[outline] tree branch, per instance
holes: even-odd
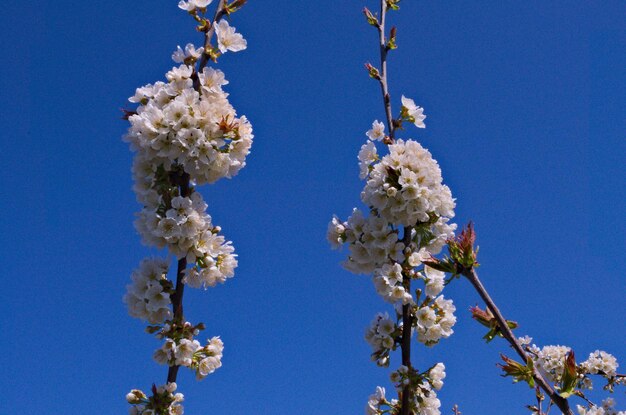
[[[508,325],[506,320],[480,281],[476,272],[473,268],[464,269],[462,273],[470,282],[483,300],[495,318],[504,337],[523,360],[525,364],[529,357]],[[568,401],[560,396],[535,367],[533,378],[539,386],[550,398],[565,415],[574,415],[569,406]]]
[[[185,323],[183,307],[183,298],[185,285],[183,281],[185,272],[187,265],[187,261],[186,256],[178,260],[177,269],[177,277],[176,281],[175,292],[172,296],[172,306],[174,313],[173,321],[177,324],[182,326]],[[189,174],[183,173],[180,177],[178,185],[181,197],[189,197],[191,192],[190,185],[190,179]],[[168,370],[167,383],[176,382],[179,366],[170,366]]]
[[[395,126],[393,119],[390,95],[388,91],[387,72],[387,56],[388,52],[385,28],[387,5],[386,0],[381,0],[380,13],[380,20],[377,26],[379,34],[380,60],[381,68],[379,82],[380,82],[389,132],[389,137],[393,143],[395,135]]]
[[[408,368],[412,368],[411,359],[411,337],[413,320],[410,308],[410,303],[402,306],[402,318],[403,324],[401,350],[402,356],[402,364]],[[411,385],[407,385],[403,387],[402,398],[401,415],[409,415],[409,403],[412,397]],[[404,227],[403,242],[407,247],[410,244],[412,227]],[[403,275],[403,285],[406,291],[410,293],[411,291],[411,279],[409,275]]]
[[[389,49],[387,45],[386,32],[385,26],[386,22],[387,4],[386,0],[381,0],[380,7],[380,19],[376,25],[379,35],[380,63],[380,75],[378,78],[380,84],[389,132],[389,144],[393,143],[395,135],[395,126],[392,113],[390,94],[388,90],[387,71],[387,57]],[[411,334],[413,321],[409,303],[402,306],[402,324],[403,322],[401,349],[402,359],[402,364],[408,368],[412,368],[411,359]],[[401,403],[401,415],[410,415],[409,408],[413,393],[410,385],[405,385],[402,390]],[[403,240],[405,246],[410,245],[412,228],[411,226],[404,227]],[[403,275],[403,286],[406,292],[411,292],[411,280],[410,275]]]
[[[208,63],[209,56],[207,52],[211,46],[212,38],[215,32],[215,27],[223,17],[223,16],[227,14],[226,7],[226,0],[220,0],[217,7],[213,20],[209,29],[205,34],[204,48],[204,52],[199,62],[198,69],[198,73],[202,72]]]

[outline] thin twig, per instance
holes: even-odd
[[[542,402],[544,397],[543,396],[538,386],[537,385],[535,389],[536,393],[537,403],[538,415],[544,415],[543,411],[542,410]]]
[[[377,28],[379,33],[380,63],[381,67],[379,81],[381,86],[381,90],[385,107],[386,118],[389,131],[389,137],[393,143],[395,135],[395,125],[393,119],[390,95],[388,90],[387,73],[387,55],[389,50],[387,46],[387,42],[385,28],[387,5],[386,0],[381,0],[380,13],[380,19]]]
[[[507,322],[479,279],[477,273],[473,268],[463,270],[463,274],[470,282],[476,290],[494,316],[504,337],[523,360],[524,364],[528,361],[529,357],[508,325]],[[559,408],[563,414],[570,415],[574,415],[569,406],[568,401],[560,396],[546,380],[539,371],[535,367],[533,376],[536,382]]]
[[[207,52],[210,49],[211,45],[212,38],[215,32],[215,27],[227,12],[226,7],[226,0],[220,0],[217,7],[213,20],[209,29],[205,34],[205,38],[204,47],[205,53],[203,53],[198,66],[198,74],[205,68],[208,63],[209,55]]]

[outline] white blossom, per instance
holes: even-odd
[[[376,386],[376,392],[369,397],[365,410],[365,415],[377,415],[382,413],[380,406],[386,402],[385,393],[386,392],[384,387]]]
[[[177,63],[183,63],[190,58],[194,60],[194,61],[200,58],[205,49],[202,47],[196,49],[192,43],[188,43],[184,50],[179,46],[177,46],[177,50],[173,52],[172,57],[173,61]]]
[[[378,141],[382,140],[385,136],[385,127],[383,123],[377,120],[375,120],[372,125],[372,128],[366,132],[366,135],[370,141]]]
[[[127,292],[124,297],[124,301],[127,305],[129,314],[134,317],[147,321],[152,324],[157,324],[162,322],[171,317],[170,303],[171,305],[170,295],[166,288],[168,283],[167,276],[169,265],[166,260],[155,258],[151,258],[143,260],[138,268],[131,275],[132,284],[127,286]]]
[[[432,387],[437,390],[441,389],[443,385],[443,380],[446,376],[445,369],[445,365],[442,363],[437,363],[429,372],[429,376],[431,381]]]
[[[240,33],[236,33],[235,28],[230,26],[227,20],[223,19],[215,26],[215,31],[218,41],[218,47],[221,53],[225,53],[228,51],[237,52],[246,49],[247,45],[246,41]]]
[[[377,149],[373,142],[369,141],[362,146],[359,152],[358,157],[359,162],[360,174],[359,175],[360,179],[365,179],[369,173],[370,167],[372,164],[378,160]]]
[[[197,8],[205,8],[213,1],[211,0],[189,0],[185,1],[181,0],[177,6],[183,10],[191,12],[193,11]]]
[[[426,279],[425,290],[426,295],[433,298],[440,294],[444,290],[445,277],[445,273],[441,271],[436,270],[426,265],[425,270]]]
[[[590,354],[587,360],[581,363],[581,367],[587,374],[596,374],[600,373],[608,377],[614,376],[619,365],[616,358],[612,355],[603,351],[597,350]]]
[[[416,105],[413,99],[407,98],[403,95],[401,98],[403,112],[405,111],[409,118],[410,122],[414,123],[415,126],[419,128],[425,128],[424,120],[426,117],[423,113],[423,108]]]
[[[384,264],[390,261],[401,262],[404,245],[398,238],[397,232],[389,227],[387,221],[381,218],[374,216],[364,217],[362,212],[355,208],[352,215],[347,221],[342,224],[345,229],[345,239],[342,239],[348,246],[350,252],[348,258],[343,264],[346,269],[354,273],[361,274],[370,273]]]

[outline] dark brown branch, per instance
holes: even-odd
[[[175,292],[172,296],[172,308],[174,312],[173,322],[181,327],[185,323],[183,305],[184,290],[185,286],[183,281],[185,272],[187,265],[187,261],[186,256],[178,260],[177,269],[177,277],[176,281]],[[189,174],[184,173],[178,177],[178,185],[181,197],[189,197],[191,193],[190,184],[190,179]],[[179,366],[170,366],[168,370],[167,383],[176,382]]]
[[[387,71],[387,57],[389,49],[387,44],[385,23],[386,25],[387,4],[386,0],[381,0],[380,7],[380,19],[376,25],[379,35],[380,63],[380,75],[378,78],[381,89],[389,133],[389,143],[393,143],[395,135],[395,126],[392,113],[390,94],[388,90]],[[413,320],[410,304],[402,305],[402,324],[403,322],[401,349],[402,359],[402,364],[408,368],[412,368],[411,359],[411,336]],[[410,415],[410,403],[412,399],[413,391],[410,385],[405,385],[402,390],[401,403],[401,415]],[[404,227],[403,241],[406,246],[410,245],[412,228],[410,227]],[[411,292],[411,279],[408,274],[403,276],[403,286],[406,292]]]
[[[475,270],[471,268],[463,271],[463,275],[468,279],[485,303],[495,318],[502,333],[504,338],[508,341],[511,346],[523,360],[524,364],[528,361],[529,357],[508,325],[507,322],[479,279]],[[569,406],[568,401],[560,396],[535,367],[533,377],[541,389],[549,396],[551,400],[561,411],[564,415],[574,415]]]
[[[407,304],[402,306],[402,318],[403,324],[401,350],[402,356],[402,364],[408,368],[412,368],[411,359],[411,337],[413,321],[413,317],[410,309],[411,305]],[[409,408],[413,392],[410,384],[403,387],[401,409],[401,415],[410,415]],[[409,246],[411,239],[412,227],[404,227],[403,242],[405,246]],[[403,286],[407,292],[411,293],[411,280],[410,275],[407,274],[403,276]]]

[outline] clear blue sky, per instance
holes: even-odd
[[[598,347],[612,352],[626,365],[624,254],[626,90],[626,3],[619,1],[545,1],[451,2],[405,0],[392,19],[399,28],[399,50],[390,57],[391,90],[396,106],[402,92],[425,108],[427,129],[406,131],[430,149],[442,166],[445,180],[457,198],[457,223],[474,220],[479,235],[481,276],[507,317],[520,323],[519,335],[530,334],[538,344],[568,344],[583,358]],[[165,382],[166,369],[150,359],[159,342],[143,332],[143,324],[129,317],[121,300],[131,271],[150,251],[141,246],[131,222],[138,207],[131,189],[131,154],[121,138],[127,126],[118,112],[137,86],[163,79],[175,45],[201,41],[188,16],[171,1],[94,1],[4,2],[0,16],[2,99],[0,104],[3,219],[0,223],[0,248],[3,288],[0,300],[0,364],[2,368],[0,414],[126,414],[125,394],[130,388]],[[252,120],[256,136],[248,166],[236,178],[202,189],[214,219],[234,243],[241,260],[235,279],[209,291],[189,290],[185,297],[187,318],[207,322],[207,335],[221,335],[226,345],[223,368],[199,384],[185,371],[178,382],[186,396],[186,414],[359,414],[376,384],[387,385],[388,372],[371,364],[363,333],[376,311],[390,309],[376,295],[370,280],[339,268],[344,255],[330,250],[325,240],[326,225],[333,212],[345,218],[359,202],[357,152],[373,119],[383,117],[378,85],[367,77],[362,63],[377,60],[375,30],[365,24],[359,11],[365,4],[375,9],[377,1],[276,1],[252,1],[232,22],[249,40],[249,50],[221,59],[233,105]],[[441,397],[445,411],[458,402],[464,414],[523,414],[533,395],[529,389],[501,378],[495,364],[503,343],[482,344],[483,328],[472,322],[466,309],[480,300],[462,280],[447,290],[459,309],[455,335],[432,350],[414,346],[417,366],[444,360],[448,375]],[[617,407],[626,408],[626,397],[620,392]]]

